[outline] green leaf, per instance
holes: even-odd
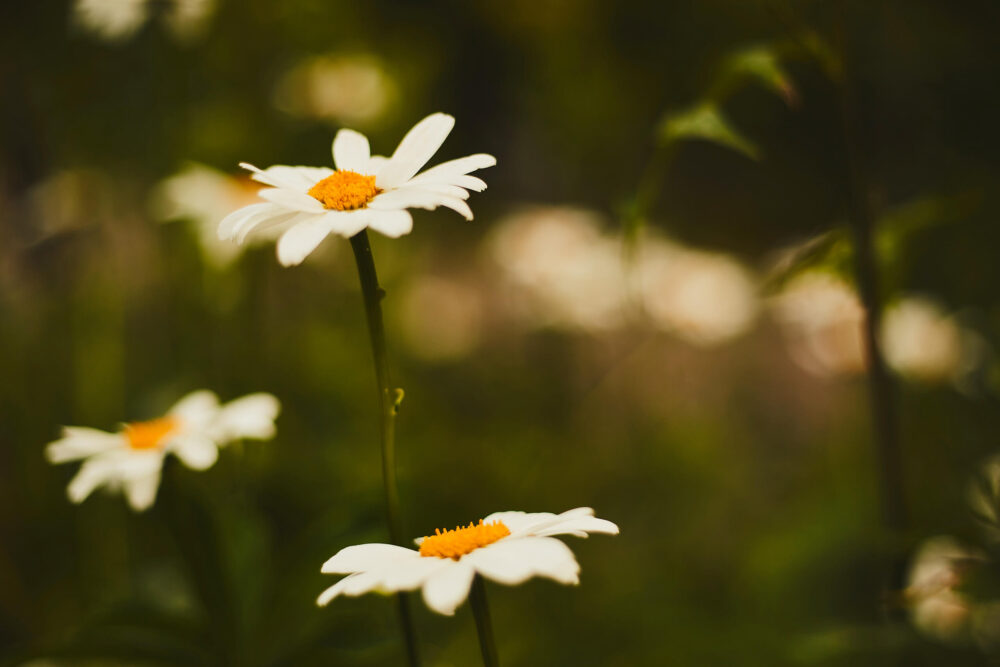
[[[755,160],[759,158],[759,151],[756,145],[746,138],[730,124],[713,102],[705,102],[685,111],[667,115],[660,124],[659,133],[660,140],[666,145],[680,140],[695,139],[707,140],[733,149]]]
[[[717,100],[724,99],[741,86],[747,83],[757,83],[774,92],[790,106],[797,104],[798,95],[789,75],[781,64],[775,48],[769,45],[761,45],[737,52],[727,57],[708,96]]]

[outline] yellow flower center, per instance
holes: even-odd
[[[155,449],[161,446],[162,441],[175,430],[178,425],[177,419],[169,416],[148,421],[128,423],[125,427],[125,431],[129,445],[132,449],[139,450]]]
[[[367,176],[348,170],[338,170],[331,175],[318,182],[307,193],[322,203],[325,208],[343,211],[360,209],[365,207],[381,190],[375,186],[375,176]]]
[[[504,523],[500,521],[486,523],[481,519],[478,524],[471,523],[467,526],[443,531],[436,529],[435,534],[424,538],[420,545],[419,552],[421,556],[428,557],[449,558],[456,560],[478,548],[486,546],[510,535],[510,531]]]

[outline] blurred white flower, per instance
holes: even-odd
[[[81,427],[64,427],[62,438],[49,444],[45,455],[53,465],[82,459],[83,465],[68,486],[68,496],[73,503],[80,503],[101,485],[123,490],[131,507],[141,512],[153,505],[159,484],[162,467],[167,454],[173,453],[189,468],[201,471],[212,466],[217,459],[219,447],[242,438],[271,439],[275,432],[274,421],[280,409],[278,399],[267,393],[252,394],[221,406],[213,392],[201,390],[185,396],[164,416],[148,421],[127,423],[116,433]]]
[[[952,537],[940,536],[926,541],[917,552],[908,575],[908,585],[904,592],[915,626],[928,635],[944,640],[953,640],[962,637],[967,631],[972,609],[970,601],[957,590],[970,567],[983,561],[982,554],[962,547]]]
[[[241,252],[241,247],[228,241],[219,240],[217,232],[218,221],[234,209],[257,202],[257,188],[246,176],[235,177],[201,164],[189,163],[177,173],[161,182],[154,191],[151,200],[151,208],[154,216],[163,221],[185,218],[193,223],[203,255],[212,264],[218,268],[227,267]]]
[[[852,287],[835,275],[820,271],[808,271],[793,278],[771,302],[777,320],[782,325],[788,340],[790,353],[794,361],[808,372],[821,376],[849,375],[863,372],[865,365],[862,335],[864,311]]]
[[[73,21],[79,26],[107,42],[121,42],[134,35],[151,16],[150,8],[153,0],[74,0],[73,11]],[[164,5],[164,19],[168,28],[175,37],[182,41],[188,41],[202,33],[207,21],[215,7],[215,0],[157,0]]]
[[[520,315],[534,325],[599,331],[619,327],[626,321],[628,294],[620,243],[604,236],[600,230],[600,220],[597,214],[583,209],[559,206],[540,206],[527,209],[508,218],[499,225],[489,242],[489,255],[520,294],[513,305]]]
[[[937,304],[922,298],[906,298],[887,310],[882,325],[881,335],[888,364],[901,375],[925,382],[945,382],[955,380],[974,362],[970,358],[971,350],[963,348],[963,330],[954,318],[945,314]]]
[[[394,97],[396,87],[394,82],[376,58],[365,54],[315,57],[302,61],[282,76],[274,92],[275,105],[280,109],[294,115],[328,120],[338,124],[358,125],[372,122],[384,114]]]
[[[758,297],[754,277],[738,262],[729,256],[690,249],[656,238],[645,238],[640,243],[635,268],[635,273],[642,304],[655,325],[692,344],[710,346],[727,342],[746,332],[755,321],[758,311]]]
[[[93,33],[108,42],[123,41],[134,34],[148,18],[148,0],[75,0],[73,7],[73,19],[80,27]]]
[[[482,300],[478,292],[466,284],[430,276],[422,276],[415,279],[405,287],[399,298],[401,322],[404,340],[415,355],[428,361],[448,361],[462,358],[468,355],[480,342],[483,313]]]
[[[269,186],[258,193],[266,202],[247,206],[232,213],[220,222],[218,232],[220,239],[232,239],[241,244],[251,233],[280,233],[277,248],[278,260],[285,266],[300,264],[331,232],[348,238],[369,227],[394,239],[412,230],[412,218],[407,208],[435,209],[440,206],[451,208],[471,221],[473,214],[466,202],[470,190],[480,191],[486,188],[486,182],[467,174],[497,163],[493,155],[477,154],[449,161],[417,173],[441,146],[455,123],[452,116],[437,112],[422,120],[407,133],[391,157],[371,156],[367,138],[358,132],[341,129],[333,141],[333,158],[337,168],[273,166],[264,171],[245,163],[240,165],[254,173],[252,178]]]
[[[467,597],[474,577],[478,575],[508,585],[517,585],[535,576],[546,577],[564,584],[578,584],[580,568],[572,551],[562,542],[550,536],[568,534],[586,538],[589,533],[619,534],[615,523],[594,517],[591,508],[579,508],[559,514],[511,511],[494,513],[479,522],[418,539],[419,551],[389,544],[365,544],[343,548],[322,566],[323,573],[349,575],[322,593],[316,602],[323,606],[340,595],[355,596],[374,591],[385,593],[422,589],[423,598],[429,608],[441,614],[452,615]]]
[[[179,41],[190,41],[199,37],[205,32],[208,21],[215,8],[216,0],[173,0],[166,11],[165,20],[167,26]]]

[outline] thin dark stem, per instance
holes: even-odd
[[[475,575],[472,585],[470,597],[470,602],[476,625],[483,661],[485,667],[498,667],[499,663],[486,594],[485,583],[481,576]]]
[[[364,303],[374,362],[379,413],[383,479],[388,527],[391,540],[394,544],[403,545],[398,491],[395,466],[395,420],[401,391],[391,386],[383,320],[380,302],[386,294],[379,284],[367,232],[363,230],[350,239],[356,262]],[[419,666],[416,638],[407,595],[401,592],[398,596],[398,615],[405,642],[409,664],[413,667]]]
[[[904,565],[901,548],[907,520],[903,465],[898,426],[898,415],[894,384],[887,367],[881,348],[878,335],[882,313],[878,267],[873,238],[874,219],[867,193],[867,174],[859,140],[857,108],[850,77],[854,70],[851,66],[847,41],[848,10],[845,5],[841,35],[841,77],[843,137],[846,149],[846,165],[850,224],[853,235],[856,279],[865,313],[863,331],[870,399],[879,472],[883,519],[891,541],[892,562],[889,583],[890,593],[901,590],[904,584]]]

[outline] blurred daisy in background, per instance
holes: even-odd
[[[695,345],[712,346],[731,341],[749,330],[755,322],[760,307],[755,277],[735,259],[722,253],[712,253],[689,248],[658,238],[652,237],[641,240],[634,271],[643,308],[655,326]]]
[[[133,510],[142,511],[153,505],[159,484],[162,467],[167,454],[174,453],[188,468],[204,471],[216,462],[219,448],[238,439],[271,439],[275,433],[274,421],[280,410],[280,404],[274,396],[264,393],[252,394],[222,405],[212,391],[200,390],[185,396],[163,416],[149,421],[127,423],[114,433],[83,427],[64,427],[62,438],[46,446],[46,456],[53,465],[82,459],[82,466],[66,490],[72,503],[80,503],[99,487],[105,486],[113,490],[121,489]]]
[[[599,214],[585,209],[567,206],[532,206],[519,211],[503,220],[490,237],[487,247],[488,255],[517,295],[508,304],[513,316],[530,326],[595,331],[604,331],[622,326],[627,318],[628,294],[619,242],[601,232],[602,221]]]
[[[240,165],[253,172],[253,179],[268,186],[258,194],[266,201],[241,208],[222,220],[218,229],[219,238],[244,242],[250,234],[280,234],[277,244],[278,261],[286,266],[299,264],[331,233],[350,238],[368,227],[394,239],[412,230],[412,217],[407,208],[435,209],[440,206],[451,208],[471,221],[473,214],[465,200],[470,196],[468,190],[481,191],[486,188],[486,182],[468,173],[496,164],[495,157],[485,154],[476,154],[442,163],[421,173],[417,173],[438,150],[454,126],[454,117],[435,112],[410,129],[391,157],[371,156],[368,139],[357,131],[341,129],[333,141],[334,170],[324,167],[273,166],[263,170],[245,163]]]
[[[807,271],[791,279],[771,301],[772,312],[783,329],[791,358],[802,368],[813,375],[828,377],[859,374],[865,369],[863,343],[861,335],[864,318],[864,311],[854,289],[842,279],[831,273],[820,271]]]
[[[938,303],[923,297],[909,297],[901,300],[888,309],[884,317],[881,334],[887,361],[892,368],[905,377],[927,383],[952,383],[959,387],[966,376],[985,361],[987,344],[980,336],[962,326],[954,316],[947,314]]]
[[[246,176],[233,176],[199,163],[189,163],[177,173],[162,181],[156,188],[151,197],[150,206],[153,216],[162,221],[185,219],[192,223],[204,257],[211,265],[221,269],[231,264],[242,252],[241,246],[219,239],[217,233],[218,221],[234,209],[254,203],[257,199],[258,187]]]
[[[154,5],[161,5],[166,26],[172,35],[182,42],[191,40],[203,34],[208,20],[215,9],[215,0],[168,0],[156,3],[151,0],[75,0],[73,7],[73,22],[82,29],[109,43],[122,42],[133,36],[153,14]]]
[[[551,536],[567,534],[585,538],[590,533],[618,534],[619,528],[612,522],[596,518],[591,508],[577,508],[558,515],[550,513],[500,512],[489,515],[475,524],[443,531],[416,540],[419,550],[387,544],[365,544],[343,548],[322,566],[323,573],[349,575],[322,593],[316,602],[322,606],[341,595],[356,596],[373,591],[383,593],[421,589],[424,600],[431,610],[451,616],[467,597],[476,574],[506,585],[516,585],[536,576],[549,578],[564,584],[578,584],[580,568],[572,551],[564,543]]]
[[[466,357],[481,344],[485,308],[482,296],[475,286],[466,281],[452,280],[434,276],[417,276],[405,284],[396,304],[396,313],[399,318],[404,342],[415,356],[427,361],[438,362],[454,361]]]
[[[277,108],[292,115],[323,120],[339,125],[367,125],[381,118],[391,106],[397,95],[395,82],[389,75],[379,59],[367,54],[317,56],[305,59],[286,72],[280,79],[274,90],[274,103]]]
[[[910,608],[912,620],[915,626],[924,633],[941,640],[955,640],[964,637],[968,632],[973,610],[972,602],[958,590],[970,569],[985,562],[984,555],[966,548],[950,537],[940,536],[929,539],[921,546],[913,560],[908,577],[908,585],[904,592],[906,602]]]

